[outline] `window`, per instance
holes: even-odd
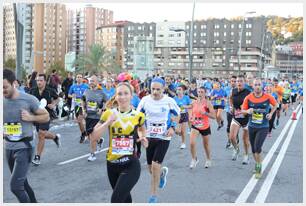
[[[140,26],[138,26],[138,30],[142,30],[142,27]]]
[[[219,44],[219,40],[214,40],[214,44]]]
[[[251,36],[251,32],[246,32],[246,36]]]
[[[231,28],[233,29],[234,28],[234,24],[231,24]]]
[[[246,40],[246,44],[251,44],[251,40]]]
[[[201,29],[206,29],[207,27],[205,24],[203,25],[201,25]]]
[[[231,32],[231,36],[234,36],[234,32]]]
[[[219,29],[220,27],[220,25],[219,24],[215,24],[214,27],[215,29]]]
[[[228,28],[227,27],[226,23],[225,25],[224,23],[224,29]]]
[[[238,28],[241,28],[241,24],[240,25],[239,23]]]
[[[226,37],[226,32],[224,32],[224,37]]]
[[[195,38],[197,36],[195,32],[194,35]]]
[[[246,28],[252,28],[252,24],[246,24]]]
[[[214,32],[214,37],[219,37],[219,32]]]
[[[153,26],[149,26],[151,27],[148,29],[153,30]]]

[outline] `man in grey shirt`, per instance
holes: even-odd
[[[40,108],[38,99],[28,94],[19,92],[14,86],[16,79],[14,74],[11,70],[5,69],[3,71],[3,94],[4,98],[3,111],[3,135],[5,139],[5,148],[6,156],[10,171],[12,172],[10,183],[11,190],[20,202],[24,203],[37,202],[35,195],[27,180],[27,174],[32,156],[32,146],[30,142],[33,140],[33,122],[41,123],[49,121],[49,115],[45,108]]]
[[[90,134],[92,133],[95,126],[99,121],[102,111],[107,100],[107,98],[103,91],[97,88],[98,84],[98,80],[97,76],[94,75],[90,77],[89,83],[90,89],[85,91],[83,95],[82,108],[84,112],[84,116],[86,121],[86,133],[87,133],[90,140],[91,150],[91,154],[88,159],[88,161],[95,161],[96,159],[95,154],[97,143],[101,146],[104,141],[102,137],[100,140],[93,139],[92,135]]]

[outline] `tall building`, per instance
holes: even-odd
[[[145,48],[148,48],[148,45],[151,45],[152,40],[153,42],[153,47],[155,44],[156,23],[153,22],[149,23],[141,23],[127,22],[127,24],[125,24],[124,31],[124,63],[123,67],[124,69],[133,70],[134,68],[135,63],[134,59],[135,55],[139,55],[133,51],[139,47],[134,45],[138,45],[142,45],[141,44],[137,44],[139,39],[143,44],[145,40]],[[138,64],[139,65],[137,62],[136,68]],[[148,49],[147,52],[149,51]]]
[[[4,6],[3,15],[3,40],[3,60],[4,62],[11,58],[14,59],[16,59],[16,45],[15,28],[14,13],[13,8],[13,4],[8,5]]]
[[[108,25],[113,23],[113,11],[108,10],[101,8],[97,8],[90,6],[92,5],[88,5],[84,8],[82,8],[75,10],[68,10],[68,52],[74,51],[77,55],[88,52],[89,48],[95,41],[95,34],[96,28],[100,27],[104,25]]]
[[[102,45],[104,47],[110,52],[112,60],[114,60],[122,69],[124,65],[124,27],[126,23],[127,25],[127,21],[116,21],[115,23],[107,25],[102,26],[97,28],[95,34],[96,38],[95,43],[98,44]]]
[[[21,65],[29,74],[31,71],[31,56],[33,44],[33,37],[32,33],[33,21],[32,13],[33,4],[17,3],[16,8],[17,14],[17,18],[20,23],[23,27],[22,52],[22,60]],[[10,58],[16,59],[16,47],[17,43],[16,43],[14,14],[13,9],[13,3],[12,5],[8,5],[4,7],[4,27],[3,25],[4,33],[4,42],[3,46],[4,57],[4,61],[6,61]]]

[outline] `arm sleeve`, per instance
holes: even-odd
[[[111,114],[111,110],[107,109],[109,110],[107,110],[104,112],[103,113],[101,116],[100,121],[101,122],[106,122],[106,121],[110,115]]]
[[[139,127],[140,127],[144,124],[145,120],[145,114],[141,112],[139,114]]]
[[[38,100],[35,96],[31,96],[30,100],[29,98],[30,105],[30,109],[32,113],[34,113],[39,109],[40,103]]]
[[[273,96],[269,94],[268,96],[269,98],[270,104],[274,106],[278,103],[277,102]]]

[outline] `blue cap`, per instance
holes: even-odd
[[[165,81],[161,78],[157,77],[153,79],[151,84],[155,82],[162,84],[162,86],[165,86]]]

